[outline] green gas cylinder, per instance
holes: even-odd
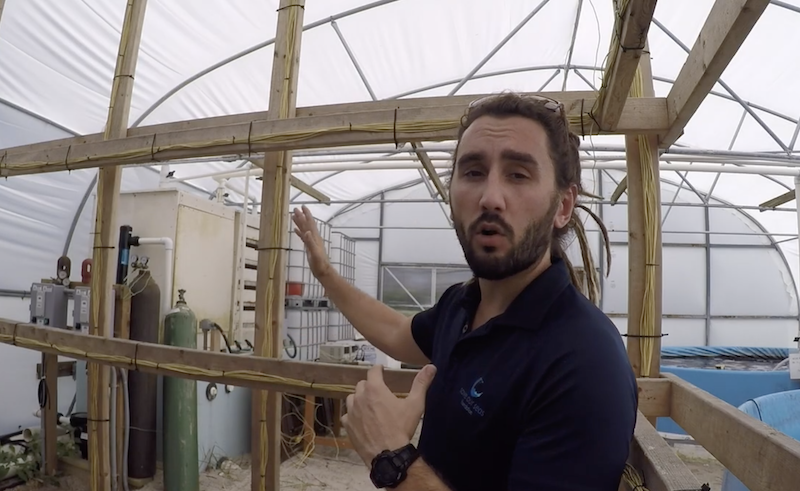
[[[197,405],[197,382],[192,380],[164,376],[163,382],[163,453],[164,491],[199,491],[199,467]],[[189,349],[197,349],[197,319],[192,310],[188,307],[184,298],[185,290],[179,290],[179,297],[174,309],[167,314],[164,321],[164,344]]]

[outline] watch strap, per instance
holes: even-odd
[[[397,473],[397,477],[390,482],[381,482],[371,471],[370,476],[374,485],[379,488],[395,488],[407,478],[407,470],[417,459],[420,455],[419,450],[412,444],[410,443],[396,450],[384,450],[373,459],[373,469],[377,461],[385,459],[389,461]]]

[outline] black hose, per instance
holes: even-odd
[[[224,331],[219,325],[215,323],[214,325],[215,327],[220,333],[224,341],[226,346],[229,353],[233,353],[231,346],[226,335]]]

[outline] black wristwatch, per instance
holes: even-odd
[[[413,444],[409,444],[397,450],[384,450],[373,459],[371,468],[370,477],[374,485],[378,488],[395,488],[406,479],[408,469],[419,456],[419,451]]]

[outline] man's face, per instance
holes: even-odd
[[[565,226],[570,218],[576,195],[574,190],[561,194],[556,188],[554,166],[548,151],[548,139],[544,128],[537,122],[518,116],[503,118],[484,116],[479,118],[465,131],[459,144],[450,189],[451,207],[455,229],[469,265],[476,277],[491,280],[500,280],[514,275],[537,265],[544,256],[549,253],[553,228]]]

